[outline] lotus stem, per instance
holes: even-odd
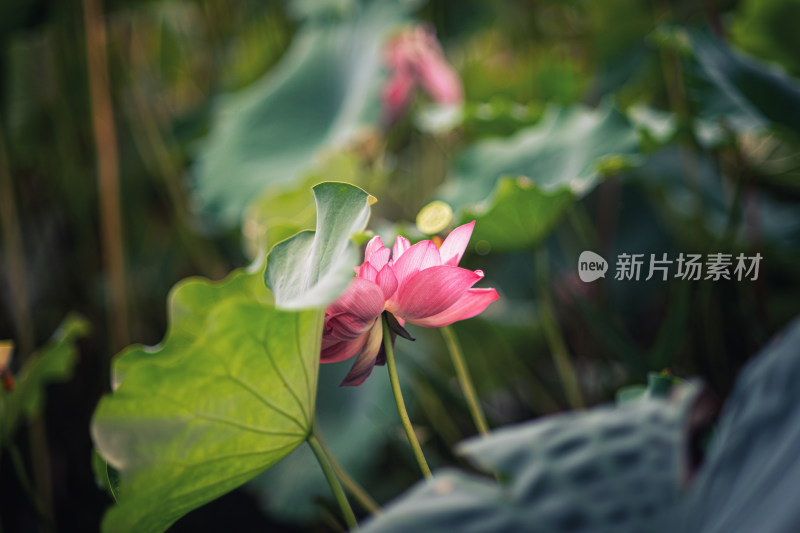
[[[403,398],[396,367],[389,325],[385,315],[382,320],[383,322],[383,339],[390,379],[396,405],[405,431],[413,452],[423,474],[427,478],[432,478],[432,474],[423,453],[407,412]]]
[[[21,453],[17,447],[13,442],[9,442],[7,447],[14,470],[25,494],[33,506],[40,523],[41,528],[46,531],[50,531],[54,530],[54,525],[51,517],[44,505],[42,501],[26,471]]]
[[[315,455],[322,469],[328,483],[341,510],[349,530],[353,531],[358,529],[358,524],[352,509],[339,480],[324,450],[316,436],[316,430],[312,425],[312,430],[307,439],[308,443]]]
[[[318,428],[315,426],[314,435],[320,447],[328,459],[336,475],[348,493],[352,496],[368,511],[373,514],[377,515],[381,514],[380,507],[360,484],[348,474],[332,453],[323,440]]]
[[[544,289],[541,296],[542,305],[541,310],[541,324],[552,354],[557,371],[563,384],[568,401],[573,409],[581,409],[585,407],[576,373],[571,361],[567,346],[556,320],[553,304],[549,294]]]
[[[489,429],[485,415],[481,407],[467,366],[460,345],[453,329],[449,326],[445,326],[440,329],[449,352],[461,387],[468,404],[471,415],[478,430],[483,436],[488,436]]]

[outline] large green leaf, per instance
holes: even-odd
[[[353,276],[353,268],[358,262],[358,250],[351,236],[364,230],[370,215],[370,205],[376,200],[363,190],[348,184],[328,182],[313,187],[317,208],[316,231],[304,231],[276,245],[270,253],[264,277],[266,284],[274,293],[276,306],[285,309],[293,309],[323,306],[331,302],[346,288]]]
[[[594,187],[601,176],[604,161],[609,162],[616,158],[630,163],[637,152],[638,137],[625,116],[608,104],[595,109],[578,106],[567,108],[549,107],[537,125],[522,130],[510,138],[481,141],[466,148],[459,156],[453,172],[453,178],[442,191],[444,198],[457,207],[482,201],[493,191],[499,179],[505,175],[526,176],[544,190],[567,189],[581,196]]]
[[[638,135],[626,117],[612,107],[606,105],[594,110],[578,106],[564,109],[549,107],[538,125],[520,131],[510,138],[480,141],[464,150],[457,160],[452,179],[440,191],[441,197],[459,210],[459,219],[462,223],[477,218],[473,246],[483,240],[495,251],[523,250],[541,242],[555,225],[575,198],[587,194],[598,184],[602,176],[638,162]],[[524,178],[515,180],[508,177]]]
[[[277,310],[259,297],[237,290],[246,284],[266,295],[258,273],[236,272],[221,285],[195,279],[184,283],[173,293],[171,308],[188,311],[182,316],[172,316],[173,326],[162,347],[150,353],[142,347],[131,348],[124,356],[124,374],[115,393],[102,399],[93,418],[92,433],[97,449],[121,475],[119,502],[105,515],[103,531],[162,531],[187,512],[235,488],[271,466],[304,441],[312,421],[323,312],[319,310],[291,312]]]
[[[477,220],[472,239],[476,246],[481,246],[481,241],[488,243],[492,250],[501,251],[520,249],[538,244],[547,236],[574,201],[574,194],[566,188],[544,191],[527,177],[501,179],[491,197],[481,204],[465,207],[461,217],[462,224],[471,220]]]
[[[695,531],[706,533],[794,532],[800,522],[800,508],[796,503],[797,486],[800,481],[800,412],[797,407],[800,401],[800,320],[796,320],[742,371],[722,413],[706,459],[688,496],[664,531]]]
[[[599,407],[586,412],[561,415],[495,431],[485,438],[475,438],[461,445],[460,451],[479,467],[496,474],[500,482],[451,470],[436,473],[433,479],[419,484],[361,529],[366,533],[418,531],[435,532],[498,532],[503,531],[543,533],[613,531],[617,533],[639,533],[643,531],[656,531],[667,510],[680,496],[684,471],[686,424],[699,389],[696,385],[687,384],[676,389],[670,400],[654,396],[615,407]]]
[[[71,377],[73,368],[77,361],[78,354],[75,348],[75,342],[89,332],[89,325],[85,318],[72,314],[66,317],[50,341],[27,360],[16,377],[14,390],[7,392],[0,386],[0,442],[9,437],[22,418],[32,418],[38,415],[43,408],[46,384],[65,381]]]
[[[118,502],[104,517],[103,531],[161,531],[191,510],[239,486],[281,460],[306,439],[312,424],[316,394],[324,305],[297,311],[278,310],[273,304],[273,296],[263,284],[264,269],[238,270],[219,283],[193,277],[178,284],[171,294],[169,304],[170,326],[163,343],[154,349],[132,345],[116,359],[114,371],[115,392],[102,398],[92,421],[92,434],[97,450],[120,475]],[[289,290],[280,278],[279,266],[287,267],[286,276],[295,274],[282,258],[310,252],[316,276],[327,283],[326,297],[335,298],[332,286],[344,288],[357,261],[351,250],[350,234],[363,228],[369,216],[369,194],[351,185],[322,183],[314,189],[318,202],[318,232],[301,233],[311,236],[314,252],[293,249],[307,244],[302,238],[283,242],[268,259],[279,286]],[[329,272],[330,268],[343,275],[343,281]]]
[[[709,118],[724,119],[732,127],[738,130],[747,130],[764,126],[772,123],[800,131],[800,82],[784,73],[780,69],[734,51],[707,33],[696,33],[691,37],[695,56],[701,68],[703,76],[710,85],[702,87],[693,93],[700,105],[701,114]]]
[[[165,351],[169,353],[181,353],[186,351],[204,331],[210,315],[218,304],[236,298],[247,300],[267,306],[271,305],[273,299],[271,294],[263,289],[263,283],[259,274],[263,269],[254,264],[253,271],[241,269],[235,271],[222,281],[214,282],[198,277],[187,278],[177,283],[173,288],[168,298],[169,326],[164,339],[157,350],[139,345],[133,345],[125,349],[115,358],[113,368],[113,383],[115,389],[123,380],[129,367],[142,359],[152,360]]]
[[[357,16],[340,22],[309,23],[301,28],[282,61],[261,80],[248,89],[228,96],[221,101],[214,125],[199,158],[194,172],[198,196],[203,206],[226,224],[239,224],[249,202],[269,188],[279,187],[291,182],[314,163],[315,157],[321,149],[341,145],[351,140],[359,128],[376,122],[379,113],[378,88],[381,76],[381,46],[388,30],[403,18],[404,10],[401,2],[375,1],[356,11]]]

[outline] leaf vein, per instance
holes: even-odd
[[[302,425],[301,421],[294,416],[273,403],[269,400],[264,395],[257,391],[254,387],[237,376],[229,373],[225,376],[240,385],[263,403],[264,405],[282,415],[296,424],[301,431],[306,432],[307,428]]]
[[[302,401],[294,390],[289,384],[277,365],[267,343],[268,332],[264,330],[263,338],[259,339],[267,356],[280,379],[288,391],[295,400],[299,407],[303,415],[306,426],[310,428],[311,424],[311,420]]]
[[[263,450],[257,450],[246,452],[242,452],[218,456],[203,460],[198,462],[186,463],[181,462],[176,465],[186,469],[205,465],[219,461],[221,461],[243,457],[263,455],[276,452],[288,448],[295,447],[300,443],[291,443]]]
[[[300,350],[301,345],[300,328],[300,315],[298,314],[295,320],[295,333],[296,341],[298,349],[298,356],[300,360],[301,366],[305,379],[306,391],[309,405],[313,405],[312,398],[311,386],[309,380],[309,376],[305,365],[305,361],[303,357],[302,350]]]
[[[300,433],[271,431],[266,429],[246,424],[227,418],[206,413],[201,413],[193,411],[189,411],[190,414],[198,418],[209,421],[232,426],[245,430],[267,435],[284,436],[289,436],[305,438],[305,433]]]

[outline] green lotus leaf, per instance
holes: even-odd
[[[250,201],[268,191],[292,183],[313,165],[319,151],[348,144],[363,127],[375,124],[379,116],[378,88],[382,77],[381,48],[388,31],[404,18],[406,8],[399,2],[368,2],[352,12],[353,16],[337,21],[307,23],[301,27],[281,62],[253,86],[223,98],[219,103],[215,122],[202,150],[194,170],[197,197],[204,209],[226,225],[239,224]]]
[[[625,116],[607,104],[593,110],[578,106],[567,108],[549,107],[538,124],[520,131],[510,138],[480,141],[465,149],[458,158],[451,179],[440,191],[440,197],[456,208],[461,223],[478,218],[473,243],[484,240],[492,250],[503,251],[526,249],[541,242],[558,222],[574,199],[586,195],[607,175],[639,163],[637,133]]]
[[[129,364],[118,388],[100,401],[92,422],[92,435],[97,449],[121,477],[117,504],[105,515],[102,531],[162,531],[187,512],[237,487],[273,465],[304,441],[311,427],[315,394],[323,310],[293,312],[281,311],[245,296],[224,294],[229,284],[211,288],[218,300],[208,312],[201,331],[190,341],[182,336],[174,346],[168,337],[162,348]]]
[[[543,190],[528,178],[518,178],[504,178],[499,181],[494,192],[486,202],[464,208],[461,217],[461,223],[465,223],[473,219],[477,221],[472,238],[473,245],[480,250],[484,245],[495,251],[510,251],[537,245],[548,235],[574,201],[575,195],[568,189],[559,189],[548,191]]]
[[[436,471],[433,479],[419,483],[362,528],[364,533],[389,533],[411,531],[441,532],[458,531],[464,532],[507,531],[536,533],[613,531],[619,533],[638,533],[644,531],[661,531],[662,520],[681,497],[685,463],[687,422],[700,390],[696,384],[687,383],[677,387],[670,399],[654,397],[616,407],[602,406],[587,411],[554,416],[494,431],[489,436],[473,438],[461,444],[458,450],[482,470],[495,473],[496,479],[450,470]]]
[[[797,318],[763,349],[761,353],[742,370],[720,416],[714,435],[708,446],[705,460],[687,496],[665,525],[664,531],[699,531],[705,533],[746,533],[752,531],[793,531],[800,522],[800,509],[796,504],[794,488],[800,478],[800,459],[796,451],[800,445],[800,412],[797,408],[800,392],[797,384],[800,379],[800,322]]]
[[[363,190],[349,184],[326,182],[313,187],[317,208],[316,231],[304,231],[287,240],[275,245],[270,253],[264,276],[266,284],[273,292],[276,306],[283,309],[296,309],[314,307],[324,307],[345,290],[353,276],[353,268],[358,262],[358,249],[351,237],[365,229],[370,213],[370,205],[376,200]]]
[[[170,326],[163,342],[157,347],[130,346],[114,361],[115,392],[102,398],[94,415],[91,428],[95,446],[112,471],[119,474],[119,485],[113,490],[118,503],[108,511],[103,522],[103,531],[161,532],[186,513],[239,486],[277,463],[304,441],[311,430],[316,396],[324,305],[318,297],[336,298],[335,286],[344,289],[358,260],[350,235],[363,229],[368,219],[370,196],[359,188],[341,183],[323,183],[314,188],[318,208],[316,232],[305,232],[276,246],[268,259],[268,272],[276,282],[275,298],[289,292],[298,268],[313,273],[317,282],[310,287],[317,300],[299,292],[291,292],[299,301],[321,303],[297,311],[276,309],[272,294],[263,284],[265,269],[258,266],[237,270],[218,283],[195,277],[179,283],[169,297]],[[291,264],[286,258],[306,258],[303,264]]]
[[[691,36],[695,57],[700,67],[701,81],[706,81],[691,94],[698,101],[700,114],[707,118],[722,119],[737,131],[746,131],[774,124],[800,131],[800,81],[789,76],[781,69],[735,51],[706,33],[697,32]]]

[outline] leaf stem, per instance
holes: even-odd
[[[423,473],[426,478],[432,478],[431,472],[423,453],[407,412],[403,398],[397,372],[393,349],[390,329],[385,314],[382,319],[383,325],[383,340],[392,389],[400,418],[410,444],[416,459]]]
[[[381,514],[380,507],[361,485],[357,481],[351,477],[338,461],[324,442],[318,428],[314,425],[314,436],[323,452],[329,461],[336,475],[344,487],[344,489],[348,492],[367,510],[371,513],[377,515]]]
[[[548,272],[548,262],[546,250],[542,250],[539,254],[537,264],[539,277],[540,320],[543,331],[568,400],[573,410],[585,407],[575,369],[572,364],[567,346],[557,322],[555,311],[547,282]]]
[[[541,315],[541,323],[555,363],[557,371],[560,377],[570,404],[573,409],[583,408],[584,404],[578,383],[576,372],[571,362],[567,348],[561,332],[557,324],[550,295],[543,292],[541,299],[542,304]]]
[[[54,527],[52,520],[48,513],[31,480],[26,471],[21,453],[14,442],[9,441],[7,448],[10,456],[12,465],[22,488],[33,507],[43,529],[47,531],[52,531]]]
[[[573,409],[579,409],[584,407],[577,376],[570,360],[566,344],[557,323],[553,310],[553,303],[550,299],[550,295],[542,295],[542,327],[553,356],[554,361],[569,402]]]
[[[316,429],[312,425],[312,430],[307,439],[308,443],[315,455],[322,469],[327,481],[342,512],[349,530],[358,530],[358,525],[352,509],[333,468],[324,450],[316,436]]]
[[[440,330],[446,344],[460,384],[468,404],[471,415],[476,426],[480,433],[485,436],[489,434],[489,429],[484,412],[481,407],[460,346],[454,331],[450,326],[443,326]]]

